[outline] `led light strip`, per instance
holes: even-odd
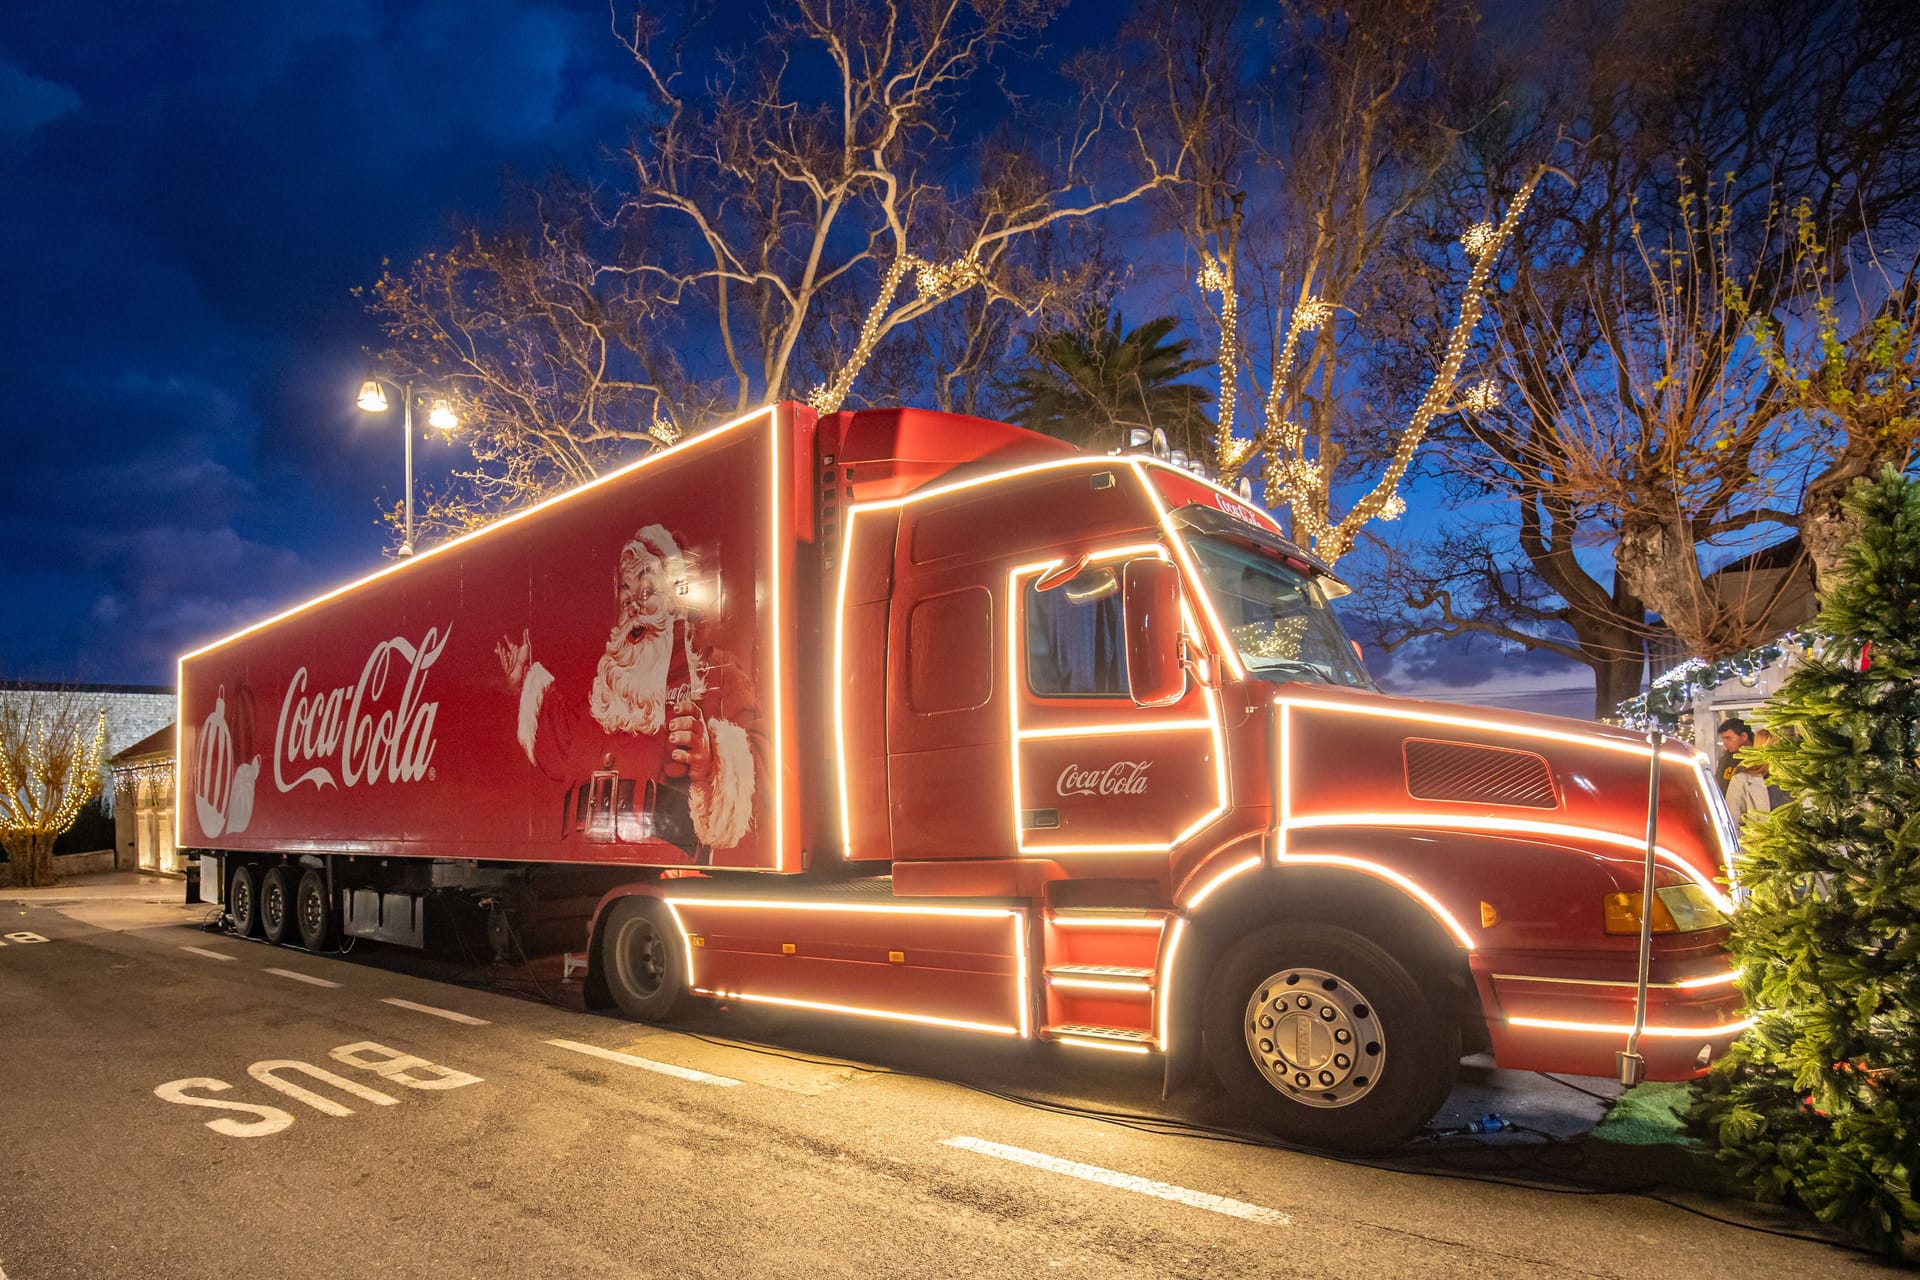
[[[686,896],[656,898],[666,906],[682,939],[689,988],[701,994],[863,1016],[1011,1035],[1026,1039],[1032,1036],[1029,985],[1030,968],[1024,911],[1012,908],[973,908],[861,903],[817,903],[770,899],[741,899]],[[680,907],[811,912],[847,912],[901,916],[925,916],[964,919],[1011,919],[1013,926],[1017,1023],[1010,1027],[844,1005],[706,989],[697,985],[695,950]]]
[[[790,557],[784,554],[783,535],[790,533],[783,520],[783,501],[793,483],[793,466],[782,467],[781,434],[777,414],[769,418],[769,475],[772,488],[769,519],[769,549],[770,595],[772,611],[772,662],[775,684],[773,705],[774,844],[776,873],[785,871],[786,831],[786,797],[784,763],[784,707],[790,683],[784,663],[782,637],[785,630],[783,610],[782,581],[790,568]]]
[[[1189,583],[1192,594],[1198,598],[1214,642],[1214,646],[1236,679],[1245,679],[1248,673],[1231,634],[1215,611],[1205,580],[1179,532],[1173,525],[1169,509],[1148,474],[1148,464],[1139,458],[1130,458],[1129,462],[1157,515],[1162,531]],[[1168,467],[1179,475],[1178,469]]]
[[[1303,830],[1336,827],[1441,829],[1497,834],[1527,834],[1594,842],[1643,853],[1645,844],[1633,837],[1596,828],[1523,819],[1429,813],[1382,813],[1358,811],[1289,818],[1285,830]],[[1655,850],[1660,861],[1698,885],[1721,913],[1732,913],[1732,901],[1697,868],[1677,853],[1661,846]]]
[[[1144,981],[1101,979],[1048,975],[1047,980],[1050,986],[1068,989],[1136,993],[1147,993],[1153,991],[1151,985]]]
[[[1594,734],[1588,735],[1530,725],[1521,726],[1490,719],[1450,713],[1413,712],[1403,708],[1326,700],[1307,696],[1279,695],[1273,700],[1280,705],[1345,714],[1407,721],[1422,724],[1474,729],[1537,740],[1546,739],[1648,758],[1652,749],[1643,742],[1624,741]],[[1686,765],[1697,765],[1699,757],[1693,753],[1662,750],[1662,758],[1669,762]]]
[[[1085,928],[1160,929],[1164,927],[1166,917],[1117,916],[1113,917],[1071,916],[1049,916],[1046,921],[1051,926],[1065,928]]]
[[[815,1011],[836,1013],[885,1020],[1008,1036],[1020,1036],[1020,1027],[1010,1025],[986,1023],[823,1002],[765,995],[755,995],[718,989],[694,988],[695,993],[712,997]]]
[[[1140,1055],[1147,1055],[1150,1051],[1148,1046],[1132,1043],[1114,1042],[1068,1035],[1057,1035],[1053,1037],[1054,1043],[1066,1046]]]
[[[1506,1020],[1510,1025],[1534,1029],[1626,1035],[1632,1031],[1631,1023],[1601,1023],[1516,1016],[1509,1016]],[[1647,1025],[1642,1030],[1642,1035],[1666,1038],[1714,1038],[1736,1035],[1752,1027],[1756,1021],[1752,1016],[1729,1023],[1703,1027],[1683,1027]]]
[[[1546,984],[1614,988],[1637,989],[1637,982],[1629,980],[1613,980],[1561,977],[1546,975],[1497,973],[1490,975],[1494,981],[1542,983]],[[1693,990],[1734,984],[1744,971],[1737,968],[1726,973],[1670,982],[1648,982],[1649,989]]]

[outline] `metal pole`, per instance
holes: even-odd
[[[413,396],[410,378],[404,388],[405,476],[405,535],[400,554],[405,557],[414,554],[414,514],[412,444],[413,437],[412,420]]]
[[[1638,1044],[1645,1028],[1651,957],[1651,927],[1655,888],[1658,807],[1663,734],[1657,727],[1648,734],[1652,750],[1649,774],[1647,819],[1640,916],[1636,995],[1633,1021],[1625,1050],[1618,1055],[1619,1078],[1623,1086],[1632,1087],[1644,1079],[1644,1060],[1638,1052]]]

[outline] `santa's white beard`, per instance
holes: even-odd
[[[624,622],[611,633],[606,652],[600,660],[590,696],[590,711],[596,722],[610,732],[658,733],[664,725],[666,682],[672,651],[673,634],[671,624],[646,631],[639,640],[630,639],[630,627]]]

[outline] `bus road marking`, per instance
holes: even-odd
[[[181,950],[207,958],[223,961],[233,961],[237,957],[201,947],[188,945],[180,948]]]
[[[264,969],[265,972],[293,980],[324,988],[338,988],[341,984],[324,979],[280,968],[269,967]]]
[[[465,1025],[474,1026],[482,1026],[491,1025],[488,1021],[462,1013],[398,998],[381,998],[382,1003],[434,1016]]]
[[[1031,1167],[1271,1226],[1290,1225],[1290,1216],[1269,1208],[1024,1149],[966,1136],[957,1136],[941,1140],[943,1145],[1021,1164]]]
[[[549,1045],[693,1082],[724,1087],[738,1086],[740,1080],[623,1053],[588,1044],[562,1039],[546,1040]]]

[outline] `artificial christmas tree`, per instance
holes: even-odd
[[[1920,1230],[1913,1180],[1920,1167],[1920,760],[1920,486],[1889,467],[1876,483],[1861,482],[1849,504],[1858,528],[1811,631],[1820,644],[1764,710],[1774,745],[1742,754],[1768,763],[1771,782],[1788,790],[1792,800],[1744,827],[1735,876],[1745,903],[1736,915],[1731,945],[1754,1024],[1709,1079],[1694,1114],[1701,1131],[1762,1198],[1793,1201],[1897,1257],[1907,1234]]]

